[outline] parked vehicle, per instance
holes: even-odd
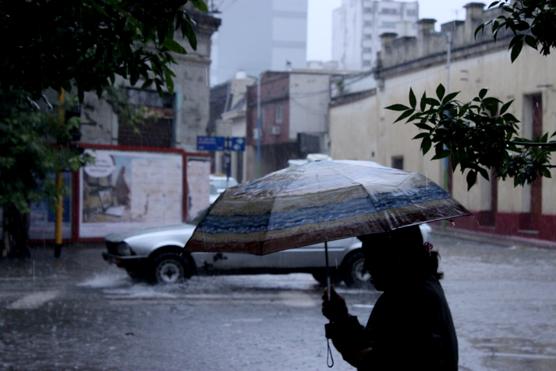
[[[215,201],[218,197],[226,188],[234,186],[238,184],[237,180],[235,178],[231,177],[222,176],[210,175],[209,180],[209,200],[211,204]]]
[[[176,225],[149,229],[134,233],[112,234],[105,238],[107,251],[102,254],[106,261],[124,269],[133,279],[146,279],[152,282],[165,283],[176,283],[197,274],[293,273],[297,272],[310,273],[320,283],[325,283],[325,259],[323,243],[283,251],[263,256],[240,253],[205,253],[201,252],[189,253],[183,248],[193,232],[195,226],[190,224]],[[363,255],[360,241],[354,237],[329,242],[329,258],[332,276],[335,281],[343,280],[348,286],[367,286],[370,278],[363,266]],[[424,239],[428,240],[430,227],[424,223],[421,227]]]

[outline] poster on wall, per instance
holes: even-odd
[[[188,205],[188,221],[193,220],[202,211],[209,206],[209,185],[210,165],[210,161],[205,158],[192,158],[187,161],[188,196],[189,194]]]
[[[183,187],[183,162],[181,154],[137,152],[110,150],[86,150],[96,160],[80,170],[80,192],[79,237],[84,238],[102,237],[113,232],[121,232],[155,226],[182,223]]]
[[[54,233],[55,229],[55,213],[53,200],[44,199],[38,202],[32,203],[30,213],[29,237],[34,240],[53,240],[55,237]],[[63,182],[65,189],[63,200],[62,229],[62,235],[65,240],[71,237],[71,218],[72,180],[71,173],[63,173]],[[50,179],[54,182],[54,176]]]

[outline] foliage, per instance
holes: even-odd
[[[84,92],[93,91],[100,95],[115,83],[117,75],[134,85],[141,83],[143,87],[155,86],[158,92],[172,91],[174,75],[170,67],[175,62],[174,53],[186,54],[186,42],[191,48],[196,49],[195,23],[192,14],[196,11],[208,11],[204,0],[169,0],[147,1],[125,0],[27,0],[27,1],[0,1],[0,31],[3,50],[0,60],[0,180],[0,207],[4,207],[6,232],[17,240],[16,249],[25,245],[26,233],[20,233],[25,227],[18,223],[26,218],[30,202],[46,195],[57,197],[46,176],[64,170],[75,170],[88,161],[72,143],[79,131],[79,121],[77,116],[60,124],[53,112],[43,109],[41,99],[47,91],[76,93],[79,101],[83,101]]]
[[[36,102],[31,101],[24,91],[14,91],[7,93],[0,91],[0,118],[0,177],[0,207],[12,205],[22,212],[28,212],[30,203],[47,195],[55,197],[53,183],[48,181],[47,175],[66,170],[76,170],[86,162],[89,158],[81,156],[81,151],[76,147],[70,145],[75,134],[75,130],[79,125],[79,118],[73,118],[67,121],[65,125],[60,125],[55,111],[45,112],[39,109]]]
[[[511,50],[511,60],[513,62],[518,57],[522,50],[524,43],[536,50],[540,48],[540,52],[544,55],[548,55],[552,48],[556,46],[556,40],[554,36],[556,33],[556,2],[552,0],[528,0],[514,1],[506,0],[504,1],[495,1],[489,5],[489,9],[494,8],[498,8],[502,10],[502,14],[494,19],[487,22],[478,27],[475,34],[484,31],[485,27],[490,26],[493,35],[495,39],[501,30],[507,30],[514,34],[508,48]]]
[[[437,88],[435,97],[428,97],[424,92],[419,102],[411,88],[409,94],[409,105],[396,104],[385,108],[401,113],[395,122],[403,121],[413,124],[421,131],[413,139],[421,139],[421,150],[425,155],[434,146],[434,155],[432,159],[439,159],[449,157],[453,172],[459,166],[462,172],[467,171],[466,179],[469,189],[475,184],[478,174],[489,180],[490,170],[494,170],[497,176],[503,178],[512,177],[515,185],[529,183],[541,176],[550,177],[550,152],[532,144],[548,142],[548,134],[534,141],[518,137],[518,119],[508,111],[513,101],[503,102],[496,98],[488,95],[487,89],[481,89],[478,95],[469,102],[463,103],[455,99],[460,92],[446,94],[444,86],[440,84]]]
[[[133,85],[141,81],[145,88],[153,84],[160,93],[165,86],[171,91],[173,87],[171,65],[175,61],[172,53],[185,53],[186,49],[175,37],[179,30],[195,50],[196,46],[195,24],[190,14],[191,7],[204,11],[208,10],[203,0],[170,0],[148,1],[124,0],[88,0],[74,1],[52,0],[31,0],[27,1],[4,1],[0,3],[0,32],[2,36],[3,56],[0,60],[0,89],[9,90],[14,88],[24,90],[36,97],[50,87],[57,91],[61,88],[70,91],[75,88],[81,101],[85,91],[96,91],[99,95],[115,82],[116,76],[122,76]]]
[[[496,97],[488,96],[488,89],[482,89],[469,103],[455,100],[459,92],[446,93],[444,86],[440,84],[436,90],[436,97],[428,97],[424,92],[418,106],[416,96],[411,88],[409,94],[409,105],[395,104],[385,108],[401,113],[395,122],[404,121],[416,126],[420,131],[413,139],[421,139],[421,150],[425,155],[433,146],[435,153],[432,159],[449,158],[454,172],[459,165],[461,172],[467,172],[466,179],[469,190],[476,182],[478,173],[488,180],[491,173],[503,179],[512,178],[515,186],[533,182],[537,178],[551,176],[551,152],[556,151],[555,133],[550,136],[547,132],[537,138],[529,139],[519,137],[518,119],[508,111],[513,101],[503,102]],[[524,43],[540,51],[544,55],[548,55],[556,44],[556,2],[552,0],[525,0],[509,1],[494,1],[488,8],[501,8],[501,15],[479,26],[474,35],[483,32],[489,25],[495,39],[501,30],[510,30],[513,36],[509,45],[512,63],[519,55]]]

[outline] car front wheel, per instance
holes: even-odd
[[[343,264],[343,279],[347,286],[354,287],[370,287],[370,275],[365,268],[364,261],[364,254],[360,251],[356,251],[347,256]]]
[[[179,283],[183,281],[185,277],[185,271],[183,262],[181,258],[176,254],[163,254],[154,259],[154,278],[157,283],[166,284],[170,284]]]

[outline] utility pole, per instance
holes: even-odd
[[[55,239],[54,254],[55,258],[59,258],[61,256],[61,252],[63,240],[62,226],[63,212],[63,172],[59,169],[57,170],[55,182],[56,195],[55,204]],[[65,125],[65,92],[63,88],[60,88],[58,99],[58,122],[60,126]]]
[[[257,134],[256,141],[256,166],[255,177],[257,178],[261,176],[261,149],[262,131],[262,127],[261,96],[261,82],[262,74],[259,74],[257,81],[257,92],[256,125],[257,131],[256,129]]]

